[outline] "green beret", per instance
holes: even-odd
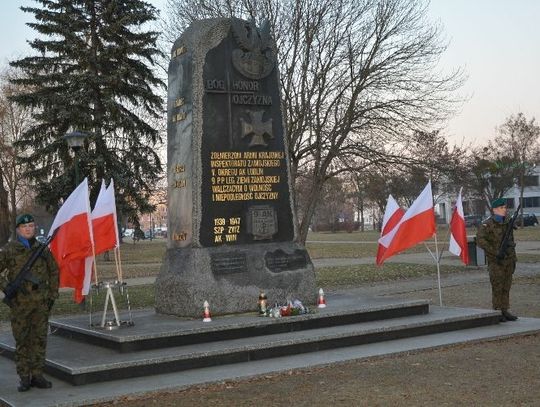
[[[494,208],[500,207],[502,206],[506,206],[507,203],[505,198],[496,198],[498,199],[494,199],[491,203],[491,207]]]
[[[22,224],[26,224],[29,223],[34,222],[34,219],[32,215],[28,214],[20,214],[16,219],[16,227],[17,227]]]

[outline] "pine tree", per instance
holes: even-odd
[[[115,178],[118,212],[136,221],[138,212],[148,212],[153,208],[148,199],[163,167],[155,149],[161,142],[159,131],[150,124],[162,116],[163,102],[156,91],[165,84],[152,72],[153,60],[161,54],[156,47],[157,33],[143,28],[156,18],[156,9],[145,1],[134,0],[36,0],[42,7],[20,7],[23,11],[35,14],[35,22],[28,24],[42,35],[29,43],[38,54],[10,63],[24,72],[24,78],[13,81],[25,85],[31,90],[13,98],[18,104],[35,108],[36,125],[26,131],[19,143],[29,151],[27,161],[33,166],[27,175],[37,182],[37,199],[54,212],[61,197],[66,198],[74,187],[73,154],[62,137],[71,129],[87,132],[89,136],[79,154],[79,166],[81,179],[88,176],[94,197],[102,179]]]

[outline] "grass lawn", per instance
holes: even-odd
[[[131,308],[136,309],[146,308],[154,306],[154,285],[142,285],[140,286],[131,286],[128,290],[130,300]],[[52,310],[52,319],[56,316],[65,315],[80,314],[86,312],[84,305],[80,305],[74,302],[72,290],[68,291],[62,291]],[[106,291],[101,289],[93,299],[95,305],[93,311],[102,313],[103,309]],[[115,293],[115,298],[120,312],[128,309],[124,300],[127,297]],[[9,317],[9,308],[1,302],[0,307],[0,321],[7,321]],[[88,297],[86,305],[88,311],[90,308],[90,299]],[[95,317],[98,318],[97,312]],[[109,304],[109,311],[111,309]]]
[[[144,263],[148,263],[161,262],[166,248],[167,239],[160,239],[146,240],[133,243],[131,239],[127,238],[121,246],[120,248],[122,261],[125,264],[131,264],[135,263],[139,264]],[[114,261],[111,256],[112,261]]]
[[[373,264],[367,264],[347,266],[331,267],[322,267],[316,269],[316,278],[318,286],[326,287],[331,289],[338,288],[352,288],[363,284],[375,282],[401,280],[418,277],[427,276],[436,276],[436,266],[433,264],[426,265],[422,264],[388,263],[383,267],[379,267]],[[463,272],[467,272],[470,269],[461,266],[440,265],[441,275],[444,275]]]

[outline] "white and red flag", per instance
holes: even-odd
[[[117,220],[114,189],[114,182],[111,178],[110,186],[106,189],[104,179],[102,182],[99,194],[91,214],[91,218],[94,246],[94,254],[86,259],[85,268],[85,276],[82,294],[87,295],[90,289],[92,277],[93,266],[96,254],[97,255],[113,249],[119,246],[119,241],[117,225]]]
[[[433,200],[430,180],[424,189],[392,230],[379,239],[379,243],[386,248],[380,260],[381,264],[387,259],[394,255],[411,247],[433,236],[436,232],[435,219],[433,208]]]
[[[90,209],[87,178],[79,185],[65,201],[58,212],[49,231],[49,237],[58,228],[57,234],[50,244],[51,251],[59,267],[60,273],[60,287],[69,287],[75,289],[75,302],[81,302],[84,298],[82,292],[85,274],[85,259],[93,254],[93,243],[90,219]]]
[[[91,215],[95,248],[95,255],[111,250],[119,246],[119,241],[117,223],[117,219],[114,189],[114,182],[112,178],[108,188],[105,188],[105,184],[102,180],[102,186]]]
[[[405,212],[398,204],[395,200],[392,195],[389,195],[383,219],[381,230],[381,237],[387,234],[396,226],[403,216]],[[378,247],[376,259],[376,264],[378,265],[382,264],[382,258],[385,251],[388,248],[379,242]]]
[[[469,257],[467,241],[465,220],[464,219],[464,214],[462,202],[461,190],[460,190],[450,222],[450,235],[449,252],[457,256],[459,256],[466,266],[469,262]]]

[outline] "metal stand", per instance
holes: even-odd
[[[92,294],[90,297],[90,304],[89,323],[90,327],[94,328],[110,330],[117,329],[123,327],[129,327],[134,325],[131,312],[128,288],[126,282],[115,281],[113,282],[101,282],[92,286]],[[106,293],[103,312],[100,324],[93,324],[92,315],[93,317],[93,303],[94,295],[97,295],[101,289],[105,289]],[[128,320],[121,320],[119,314],[113,290],[113,288],[118,289],[118,293],[125,298],[128,312]],[[112,318],[107,319],[109,302],[110,301],[113,313]]]

